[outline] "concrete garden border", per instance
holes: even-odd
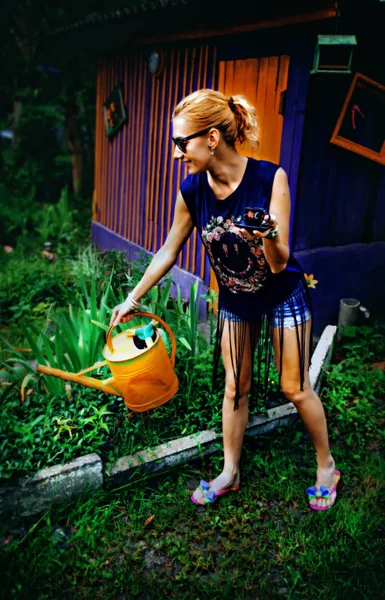
[[[129,482],[135,472],[141,470],[150,473],[154,473],[166,468],[190,461],[202,455],[209,455],[217,450],[218,440],[214,430],[206,430],[193,435],[182,437],[130,456],[121,457],[112,465],[104,464],[97,454],[91,453],[63,465],[56,465],[39,471],[32,477],[24,477],[15,482],[8,482],[0,486],[0,514],[2,518],[14,523],[47,510],[52,505],[58,505],[74,499],[82,494],[102,489],[113,489],[124,485]],[[265,434],[280,426],[285,426],[298,418],[297,410],[291,402],[268,410],[266,415],[258,415],[250,418],[246,432],[246,436],[256,436]],[[313,353],[310,370],[311,385],[318,393],[322,385],[324,369],[330,363],[337,327],[330,325],[325,328]]]

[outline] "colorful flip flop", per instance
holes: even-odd
[[[333,486],[330,490],[321,484],[319,490],[315,485],[307,489],[306,492],[308,496],[310,501],[315,501],[315,503],[308,502],[313,511],[314,510],[326,511],[331,508],[334,504],[330,506],[318,506],[318,499],[328,499],[336,490],[341,477],[341,474],[339,470],[335,469],[334,472],[334,481]]]
[[[210,482],[204,481],[206,480],[201,480],[199,485],[197,489],[201,491],[204,499],[203,502],[199,502],[194,496],[193,493],[190,497],[191,501],[195,504],[199,506],[210,504],[214,503],[216,499],[220,496],[225,494],[231,491],[235,491],[239,489],[239,484],[230,488],[223,489],[216,492],[214,491],[209,491]]]

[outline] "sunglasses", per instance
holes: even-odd
[[[187,146],[187,142],[192,139],[204,135],[210,131],[213,127],[214,126],[211,126],[207,128],[196,133],[195,133],[183,138],[180,137],[176,138],[172,138],[172,140],[179,150],[184,154],[186,153]]]

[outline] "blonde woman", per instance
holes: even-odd
[[[176,106],[173,115],[174,158],[183,162],[189,172],[177,196],[173,224],[164,244],[156,254],[140,281],[125,301],[114,309],[111,320],[114,325],[129,319],[128,314],[139,307],[141,298],[171,269],[194,227],[198,229],[218,281],[219,291],[219,305],[215,360],[216,366],[221,352],[225,370],[225,388],[222,413],[224,456],[223,471],[211,482],[202,480],[190,499],[199,506],[212,503],[221,495],[240,487],[239,465],[243,440],[248,418],[248,397],[253,379],[254,352],[272,344],[283,393],[296,407],[308,430],[315,448],[317,464],[315,485],[306,490],[311,508],[315,510],[328,510],[334,503],[340,474],[330,453],[326,421],[322,403],[309,383],[309,366],[312,314],[303,272],[289,249],[290,197],[287,175],[279,165],[242,156],[237,151],[235,142],[257,143],[258,137],[255,110],[243,96],[227,97],[213,90],[202,89],[186,97]]]

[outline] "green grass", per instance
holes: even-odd
[[[35,523],[25,523],[25,530],[17,529],[2,547],[1,555],[3,576],[2,593],[4,598],[107,599],[181,598],[193,600],[215,598],[273,599],[278,598],[307,599],[325,597],[332,600],[382,598],[385,581],[384,528],[385,477],[382,454],[375,452],[361,452],[358,461],[336,441],[333,449],[343,477],[334,509],[324,513],[310,511],[307,507],[304,490],[314,479],[314,453],[300,422],[267,438],[246,442],[243,456],[241,489],[235,494],[225,496],[209,507],[197,507],[188,500],[200,477],[210,478],[217,473],[219,456],[193,466],[185,466],[151,479],[139,476],[121,490],[102,494],[45,514]]]
[[[175,598],[186,600],[233,598],[264,600],[287,599],[309,600],[324,597],[330,600],[377,600],[385,597],[384,512],[385,507],[384,428],[384,373],[370,364],[383,359],[385,338],[382,325],[372,328],[354,328],[348,331],[333,363],[328,370],[325,387],[322,394],[328,418],[332,451],[342,475],[335,507],[326,513],[310,511],[304,490],[315,481],[315,452],[301,422],[262,438],[245,439],[241,468],[241,489],[218,500],[213,506],[197,507],[188,499],[200,478],[211,479],[221,470],[221,454],[150,477],[136,473],[128,485],[118,490],[100,493],[63,507],[50,510],[40,517],[12,528],[4,523],[0,549],[0,565],[3,575],[0,596],[7,599],[106,600]]]
[[[245,441],[240,492],[222,497],[211,507],[196,507],[188,499],[200,478],[211,479],[221,470],[222,458],[219,454],[190,466],[179,467],[152,478],[137,474],[123,489],[89,496],[14,527],[3,522],[0,543],[1,599],[142,600],[164,598],[195,600],[231,598],[254,600],[297,599],[360,600],[385,598],[384,518],[385,500],[385,376],[381,370],[372,368],[372,363],[385,359],[385,325],[348,329],[335,361],[328,370],[322,396],[327,413],[333,452],[342,475],[336,506],[326,513],[309,511],[304,490],[315,481],[315,453],[301,422],[261,439]],[[30,471],[95,449],[109,460],[206,427],[220,429],[221,392],[210,398],[211,358],[204,348],[195,347],[195,312],[186,312],[180,297],[175,309],[186,344],[179,344],[179,373],[182,389],[171,402],[153,412],[130,415],[120,400],[73,385],[71,395],[46,395],[42,381],[22,404],[18,394],[3,396],[0,439],[3,463],[8,474],[20,469]],[[19,297],[17,282],[28,281],[21,266],[0,294],[2,307],[23,319],[37,301],[31,276],[29,295]],[[82,255],[83,272],[96,265],[96,259],[88,253]],[[160,303],[159,294],[168,293],[165,287],[162,292],[155,290],[148,300],[153,311]],[[53,286],[52,299],[60,307],[64,299]],[[10,323],[17,340],[19,322],[15,317]],[[45,318],[45,308],[40,306],[36,319]],[[189,350],[198,351],[193,362],[187,358]],[[53,285],[61,278],[51,271]],[[36,261],[34,278],[42,266]],[[8,297],[13,292],[16,304]]]

